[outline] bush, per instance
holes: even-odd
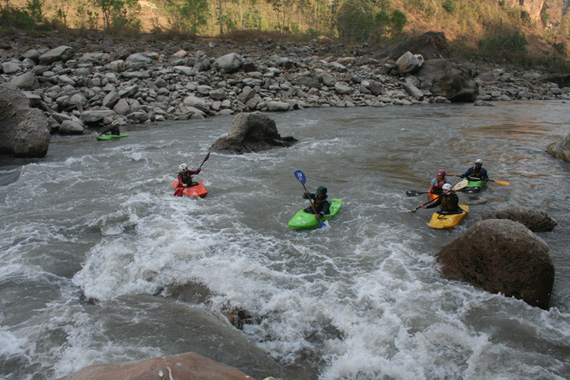
[[[453,13],[455,11],[456,7],[456,6],[453,0],[445,0],[443,4],[443,8],[449,13]]]

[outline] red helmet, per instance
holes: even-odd
[[[442,178],[446,176],[446,174],[445,170],[440,169],[440,170],[437,171],[437,175],[441,175]]]

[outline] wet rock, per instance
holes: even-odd
[[[522,300],[530,305],[548,309],[554,280],[554,268],[548,252],[549,248],[545,242],[520,223],[510,220],[489,219],[477,223],[469,229],[466,233],[443,248],[437,255],[437,260],[441,265],[441,272],[446,279],[464,281],[493,293],[499,293]]]
[[[556,158],[560,158],[565,161],[570,162],[570,134],[565,137],[560,139],[558,142],[552,143],[548,146],[546,151]]]
[[[96,364],[85,368],[78,372],[59,379],[60,380],[99,380],[120,379],[127,380],[150,379],[166,379],[189,380],[205,379],[214,380],[252,380],[252,378],[235,368],[214,361],[193,352],[190,352],[174,356],[155,358],[144,360],[137,362],[120,362],[104,364]]]
[[[35,73],[31,71],[12,78],[11,83],[12,84],[19,88],[23,90],[32,90],[36,87],[38,82]]]
[[[15,86],[8,84],[0,84],[0,137],[0,153],[5,154],[12,154],[18,157],[43,157],[47,154],[50,138],[49,121],[45,114],[38,109],[29,107],[28,99],[24,93]]]
[[[545,212],[528,208],[517,208],[513,209],[509,209],[487,213],[482,218],[482,220],[493,219],[507,219],[519,222],[534,232],[543,232],[552,231],[557,224],[557,223],[548,216]]]
[[[257,152],[283,146],[287,147],[293,145],[297,140],[290,138],[289,141],[284,141],[279,134],[276,127],[275,121],[263,114],[258,112],[252,113],[240,113],[235,117],[228,135],[219,139],[212,145],[211,149],[226,152],[239,154]]]

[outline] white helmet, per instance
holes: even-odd
[[[452,188],[451,184],[447,183],[443,185],[442,189],[445,190],[452,190]]]
[[[186,169],[187,168],[189,167],[184,163],[183,163],[179,165],[179,170],[181,170],[181,171]]]
[[[482,159],[476,159],[475,164],[477,164],[482,165],[483,163]]]

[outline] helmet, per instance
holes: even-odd
[[[452,188],[451,184],[447,183],[443,185],[442,189],[445,190],[452,190]]]
[[[446,174],[445,170],[440,169],[440,170],[437,171],[437,175],[441,175],[443,177],[447,176],[446,175]]]
[[[482,159],[476,159],[475,164],[477,164],[482,165],[483,163]]]
[[[184,163],[183,163],[179,165],[179,170],[181,170],[181,171],[186,169],[188,166]]]
[[[327,188],[323,186],[319,186],[317,190],[317,194],[318,193],[325,195],[327,194]]]

